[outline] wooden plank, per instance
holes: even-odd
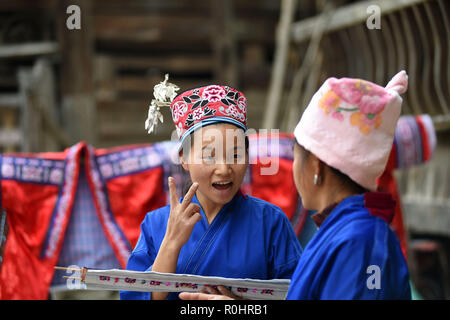
[[[0,108],[19,108],[21,103],[20,96],[17,94],[0,94]]]
[[[175,72],[180,73],[188,73],[211,72],[213,65],[213,61],[211,56],[206,54],[188,55],[183,55],[153,56],[149,57],[131,56],[111,56],[111,62],[116,69],[156,69],[171,73]]]
[[[153,87],[157,84],[163,80],[163,76],[141,76],[126,75],[115,78],[117,83],[116,88],[118,94],[123,93],[130,93],[143,94],[147,96],[150,102],[152,98],[153,91]],[[173,80],[175,84],[179,86],[183,90],[203,85],[212,81],[207,79],[197,78],[190,79],[184,78],[177,78]]]
[[[210,50],[210,42],[211,36],[220,36],[217,38],[223,38],[223,29],[217,34],[209,16],[205,19],[204,15],[193,15],[187,16],[184,12],[180,14],[170,13],[162,15],[153,13],[146,15],[115,14],[107,15],[104,14],[95,16],[95,38],[102,43],[106,43],[112,45],[116,42],[132,43],[162,47],[169,45],[176,45],[178,50],[195,47],[198,51],[206,51]],[[237,40],[242,41],[259,41],[267,43],[274,43],[274,32],[277,21],[276,17],[269,19],[265,17],[253,17],[248,19],[235,19],[231,27]]]
[[[175,1],[159,0],[154,0],[150,1],[146,0],[130,0],[126,1],[118,0],[96,0],[94,3],[94,13],[116,13],[120,12],[135,13],[141,13],[156,12],[164,14],[164,13],[176,11],[194,13],[200,12],[209,13],[210,9],[210,1],[198,0],[179,0]],[[277,15],[280,6],[278,1],[268,0],[264,1],[246,0],[235,1],[236,9],[247,14],[266,14],[273,13]]]
[[[154,0],[150,1],[146,0],[130,0],[126,1],[118,0],[95,0],[93,9],[95,14],[102,14],[109,13],[107,14],[128,13],[140,14],[155,13],[164,14],[168,12],[184,12],[195,13],[199,12],[208,13],[210,6],[209,1],[199,0],[179,0],[175,1],[159,0]]]
[[[162,16],[158,14],[148,15],[132,15],[119,14],[115,15],[96,15],[94,24],[95,30],[95,38],[101,41],[118,41],[125,40],[137,42],[163,42],[182,43],[195,41],[196,42],[208,42],[211,31],[211,25],[198,17],[171,14]]]
[[[446,131],[450,130],[450,114],[443,114],[445,115],[441,115],[433,116],[432,118],[434,126],[436,131]]]
[[[33,43],[14,44],[6,45],[4,44],[0,46],[0,59],[4,59],[19,58],[43,55],[57,54],[59,50],[59,45],[55,42],[37,42]]]
[[[0,147],[4,147],[8,150],[9,147],[20,146],[21,143],[23,138],[22,133],[19,128],[14,128],[6,129],[0,128]]]
[[[355,25],[359,23],[365,22],[369,15],[366,10],[371,5],[379,6],[381,10],[381,14],[384,15],[409,7],[425,2],[426,0],[399,0],[395,1],[389,0],[380,0],[376,1],[368,0],[366,1],[362,1],[338,8],[333,11],[327,23],[324,33],[327,33]],[[320,16],[316,16],[314,17],[308,18],[293,24],[292,29],[292,39],[296,42],[300,42],[308,40],[313,34],[316,23]]]
[[[59,0],[37,0],[33,1],[25,0],[15,0],[11,1],[0,1],[0,11],[23,10],[47,9],[51,9],[56,7],[56,5]]]

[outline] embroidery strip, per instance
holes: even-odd
[[[49,184],[60,186],[63,182],[64,161],[20,157],[4,156],[1,166],[1,174],[3,179],[10,180],[14,180],[22,182],[27,182]]]
[[[198,292],[207,287],[216,287],[220,285],[227,287],[235,294],[241,297],[251,299],[283,300],[286,297],[290,282],[290,279],[278,279],[268,280],[246,279],[216,277],[185,274],[162,273],[150,271],[151,272],[140,272],[136,271],[112,269],[108,270],[98,270],[83,268],[81,274],[81,282],[86,284],[87,289],[118,290],[122,290],[148,292]]]

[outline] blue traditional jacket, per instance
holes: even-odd
[[[305,248],[292,278],[287,298],[296,300],[315,299],[411,299],[408,268],[396,236],[388,226],[394,215],[395,202],[388,193],[369,193],[348,197],[332,208],[328,214],[319,215],[315,220],[320,220],[320,228]]]
[[[260,199],[238,193],[230,202],[224,205],[212,222],[208,224],[205,214],[201,208],[202,219],[195,225],[188,241],[181,249],[177,264],[176,273],[226,277],[231,278],[276,279],[290,279],[301,255],[302,249],[285,214],[278,207]],[[170,206],[166,206],[147,214],[141,225],[141,232],[139,240],[128,261],[127,269],[139,271],[150,271],[164,237],[170,211]],[[151,292],[138,292],[122,291],[120,295],[121,299],[151,299]],[[174,299],[178,298],[178,293],[170,293],[167,299]],[[195,196],[191,202],[199,204],[198,200]]]

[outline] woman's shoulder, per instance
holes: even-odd
[[[345,214],[334,224],[330,226],[324,234],[327,238],[331,239],[334,244],[361,248],[368,247],[373,247],[375,243],[386,242],[385,245],[395,239],[392,231],[387,223],[380,218],[370,214],[367,210],[355,210],[355,211]]]

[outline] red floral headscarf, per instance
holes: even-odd
[[[171,104],[172,117],[179,137],[181,142],[192,132],[198,128],[210,124],[223,122],[233,124],[241,128],[246,132],[247,126],[247,118],[246,114],[247,104],[246,98],[242,93],[235,89],[228,86],[214,85],[199,87],[188,90],[181,93],[175,97]]]

